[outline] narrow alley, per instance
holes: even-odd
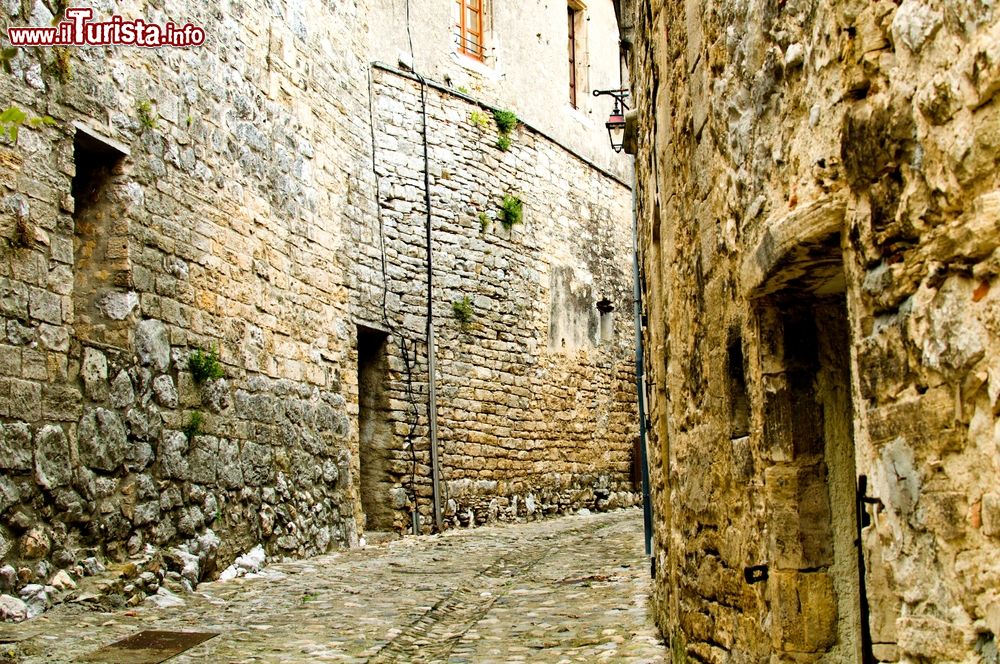
[[[80,603],[65,603],[36,620],[0,629],[0,661],[47,662],[157,662],[147,651],[106,650],[94,657],[95,651],[146,629],[218,633],[170,662],[478,662],[663,662],[665,651],[646,610],[650,576],[643,552],[641,511],[632,509],[505,526],[449,531],[442,535],[396,540],[386,544],[269,566],[256,576],[200,585],[195,593],[183,596],[184,605],[160,608],[146,604],[105,614]]]

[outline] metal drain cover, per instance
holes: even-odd
[[[218,635],[218,633],[161,631],[157,630],[145,630],[103,647],[96,651],[77,660],[81,662],[96,662],[122,664],[158,664],[206,641]]]

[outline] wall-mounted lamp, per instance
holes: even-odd
[[[596,97],[605,95],[614,97],[615,104],[610,116],[606,124],[612,148],[616,153],[620,153],[623,148],[626,122],[624,112],[628,107],[624,99],[629,96],[629,92],[625,89],[611,89],[609,90],[594,90],[592,94]]]

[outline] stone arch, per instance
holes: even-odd
[[[845,206],[840,198],[831,197],[767,222],[746,256],[741,269],[742,286],[758,319],[763,418],[762,457],[764,471],[766,516],[769,530],[767,547],[770,572],[767,593],[770,606],[772,644],[781,661],[862,662],[861,591],[856,538],[855,466],[850,381],[850,341],[841,245]]]

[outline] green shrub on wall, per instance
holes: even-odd
[[[518,196],[510,194],[505,194],[500,210],[499,217],[501,223],[505,229],[509,231],[514,225],[522,223],[523,215],[523,202]]]
[[[217,350],[213,349],[206,352],[197,348],[189,357],[188,362],[188,367],[195,382],[201,384],[207,380],[223,378],[224,374],[223,368],[219,360],[219,356]]]
[[[496,147],[503,151],[508,151],[511,146],[511,139],[510,134],[517,125],[518,121],[516,116],[513,112],[505,110],[494,110],[494,118],[499,132]]]
[[[199,411],[193,411],[190,416],[188,421],[183,428],[183,433],[189,442],[202,433],[202,429],[204,422],[204,415]]]
[[[155,129],[157,125],[158,115],[154,109],[151,101],[147,100],[143,100],[138,103],[136,109],[139,121],[143,129]]]
[[[467,331],[471,329],[474,313],[470,296],[466,295],[459,299],[452,302],[453,313],[463,331]]]
[[[502,134],[510,134],[517,125],[518,121],[516,114],[510,111],[504,110],[496,110],[494,113],[494,117],[498,130]]]

